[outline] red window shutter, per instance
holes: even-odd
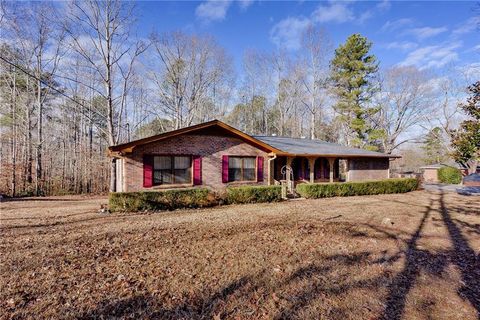
[[[264,180],[263,174],[263,170],[264,158],[260,156],[258,157],[257,158],[257,182],[263,182]]]
[[[149,155],[144,155],[143,160],[143,187],[148,188],[148,187],[152,187],[153,183],[153,156]]]
[[[228,182],[228,178],[229,174],[228,175],[229,164],[229,160],[228,155],[223,155],[222,158],[222,181],[223,183],[227,183]]]
[[[202,160],[201,156],[193,156],[193,184],[196,185],[200,185],[202,184],[202,180],[201,173],[202,172],[201,165],[201,160]]]

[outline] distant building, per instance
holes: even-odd
[[[422,171],[423,181],[426,182],[433,183],[437,183],[439,182],[438,177],[438,170],[443,167],[452,167],[456,168],[460,170],[463,176],[467,175],[469,170],[465,167],[456,163],[437,163],[439,164],[435,164],[419,167]]]

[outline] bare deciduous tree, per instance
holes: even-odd
[[[449,142],[451,131],[457,127],[462,119],[461,112],[459,105],[466,93],[466,89],[468,85],[477,79],[478,67],[468,68],[460,68],[454,65],[451,65],[429,82],[433,84],[433,94],[434,98],[431,102],[433,107],[429,114],[425,114],[423,120],[420,125],[424,132],[430,132],[432,128],[440,127],[441,131],[435,131],[439,140],[443,141],[448,155],[452,150]]]
[[[419,135],[409,131],[420,128],[420,125],[424,123],[426,117],[432,113],[433,89],[429,81],[428,75],[414,67],[394,67],[389,69],[385,72],[381,91],[378,96],[376,103],[378,103],[381,111],[375,115],[375,122],[385,133],[384,137],[381,139],[384,152],[391,153],[404,143],[420,138]]]
[[[301,48],[302,56],[300,60],[302,73],[301,81],[305,92],[302,101],[310,117],[310,138],[315,140],[316,127],[318,120],[321,120],[327,93],[326,90],[326,85],[328,77],[328,69],[329,53],[331,49],[330,41],[325,30],[311,26],[306,29],[302,35],[302,46]]]
[[[269,134],[270,123],[267,99],[268,89],[270,85],[269,80],[269,60],[267,55],[258,51],[252,50],[245,51],[243,58],[243,68],[244,74],[242,86],[240,90],[241,100],[245,106],[250,106],[250,108],[245,108],[244,113],[244,119],[248,119],[247,123],[243,123],[244,127],[247,132],[259,134]],[[261,110],[257,110],[255,107],[260,100],[262,100],[261,106]],[[238,121],[238,125],[240,125],[242,121]]]
[[[42,158],[43,154],[44,138],[43,134],[45,105],[47,99],[51,98],[51,87],[55,85],[54,79],[62,54],[63,42],[65,34],[58,22],[60,18],[53,4],[40,4],[36,3],[29,6],[12,6],[12,12],[11,19],[8,19],[8,27],[11,33],[14,37],[13,40],[21,50],[24,63],[31,71],[34,77],[32,85],[33,94],[36,108],[36,121],[37,135],[35,165],[35,192],[37,195],[42,193],[43,163]]]
[[[334,95],[325,88],[328,61],[332,52],[325,30],[310,26],[302,33],[300,50],[291,51],[280,48],[269,51],[248,50],[244,55],[240,85],[236,87],[233,63],[223,47],[210,36],[176,32],[155,35],[145,44],[135,36],[136,17],[133,3],[116,0],[73,0],[69,3],[65,21],[56,12],[59,4],[43,2],[9,2],[0,0],[0,141],[0,192],[15,195],[82,193],[103,193],[115,187],[115,163],[106,155],[108,146],[217,118],[225,120],[247,133],[317,138],[347,144],[354,138],[352,128],[336,114]],[[456,128],[462,119],[457,103],[464,99],[466,86],[478,80],[478,70],[472,65],[447,67],[443,74],[430,74],[412,67],[395,67],[385,71],[382,91],[372,102],[369,95],[377,90],[368,90],[368,98],[356,116],[368,137],[368,142],[389,152],[409,149],[407,142],[422,142],[427,132],[447,148],[451,130]],[[342,52],[339,59],[351,60],[348,53]]]
[[[104,99],[106,106],[105,120],[107,125],[107,140],[110,146],[118,143],[120,135],[120,130],[125,112],[126,97],[128,93],[129,80],[133,73],[133,68],[136,58],[145,51],[146,46],[141,42],[131,40],[131,26],[134,22],[133,7],[130,3],[114,0],[104,1],[75,1],[71,3],[69,15],[70,20],[67,26],[67,30],[73,42],[72,48],[82,57],[87,65],[101,81],[103,89],[97,88],[96,93]],[[115,191],[115,161],[112,159],[110,174],[110,190]]]
[[[155,53],[154,58],[160,62],[150,76],[156,85],[155,93],[158,97],[158,102],[162,113],[166,114],[172,121],[174,130],[183,127],[207,120],[216,109],[216,91],[229,82],[232,72],[231,62],[222,48],[218,46],[212,38],[185,34],[181,32],[174,32],[161,35],[152,35],[152,41]]]

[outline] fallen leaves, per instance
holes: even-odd
[[[257,205],[226,206],[212,209],[183,211],[145,215],[141,214],[99,215],[97,201],[72,204],[67,202],[15,203],[1,213],[0,238],[1,267],[0,284],[0,318],[169,318],[174,319],[317,318],[320,314],[327,318],[378,318],[384,310],[387,289],[404,268],[407,244],[417,227],[430,195],[418,192],[412,194],[313,200]],[[452,255],[448,232],[438,221],[429,221],[420,236],[414,261],[421,270],[406,301],[405,318],[426,317],[467,319],[475,313],[473,307],[457,293],[457,289],[468,285],[468,281],[452,263],[470,251],[461,249]],[[436,314],[423,314],[414,307],[416,299],[426,295],[439,305],[448,299],[449,307]],[[479,224],[477,215],[465,215],[458,211],[455,215],[470,230]],[[465,233],[472,248],[480,248],[480,233]],[[462,199],[453,196],[448,199],[448,205],[462,208]],[[415,206],[405,206],[402,202],[419,204]],[[427,312],[439,312],[430,306]],[[389,221],[383,221],[387,213]]]

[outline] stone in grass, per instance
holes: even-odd
[[[110,213],[110,209],[109,211],[108,206],[107,204],[101,204],[99,212],[100,213],[104,214],[107,213],[107,214]]]
[[[394,225],[394,222],[389,218],[385,217],[384,219],[383,217],[382,224],[387,225]]]

